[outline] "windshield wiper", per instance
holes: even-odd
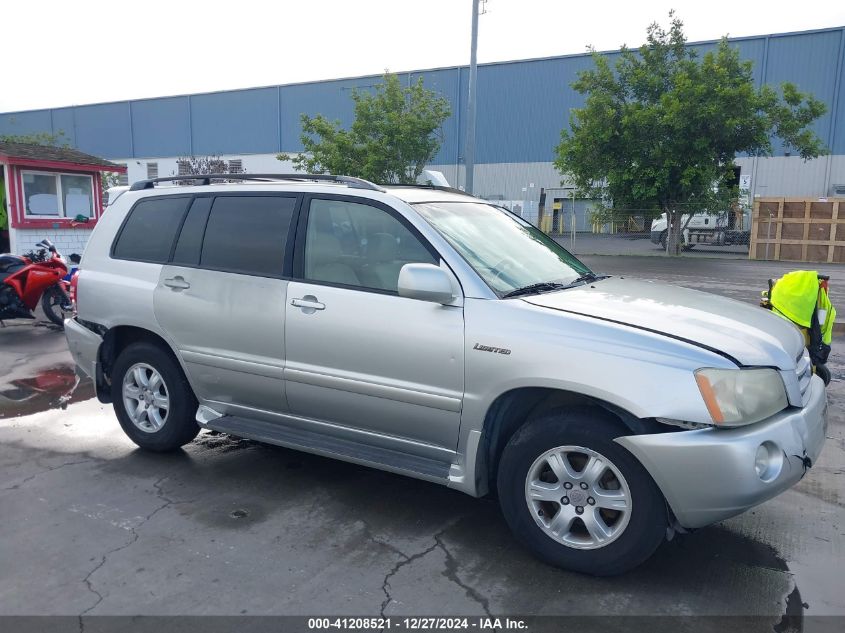
[[[610,275],[598,275],[592,272],[587,272],[568,283],[550,282],[542,282],[528,285],[511,291],[503,295],[503,298],[546,292],[571,288],[581,283],[586,283],[606,279]]]
[[[578,277],[570,282],[570,285],[572,285],[583,282],[590,282],[608,278],[610,275],[598,275],[593,272],[587,272]]]
[[[507,298],[517,296],[537,293],[569,288],[571,284],[566,284],[554,282],[541,282],[532,284],[510,291],[503,295],[503,298]]]

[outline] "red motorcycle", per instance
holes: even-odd
[[[0,321],[16,318],[35,318],[33,311],[40,300],[45,316],[56,325],[63,326],[65,316],[70,316],[72,308],[68,293],[70,283],[63,278],[68,274],[68,266],[64,259],[47,238],[35,245],[38,250],[26,253],[22,256],[7,254],[0,254]]]

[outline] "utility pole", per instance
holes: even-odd
[[[473,194],[473,184],[475,157],[476,119],[477,66],[477,40],[478,34],[479,0],[472,0],[472,23],[470,69],[467,108],[467,129],[465,153],[465,192]]]

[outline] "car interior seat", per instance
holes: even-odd
[[[396,237],[392,234],[381,232],[373,235],[368,239],[366,277],[369,285],[376,288],[394,291],[398,290],[398,278],[404,262],[399,261],[399,245]]]
[[[334,234],[317,231],[311,235],[311,240],[306,249],[306,267],[305,274],[308,279],[333,283],[351,285],[360,285],[360,279],[353,268],[342,260],[343,256],[340,242]]]

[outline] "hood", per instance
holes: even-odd
[[[523,300],[534,305],[612,321],[659,333],[719,352],[746,366],[776,366],[782,369],[792,369],[804,346],[803,337],[795,325],[765,309],[708,293],[655,282],[617,278],[608,278],[594,283],[556,292],[524,297]]]

